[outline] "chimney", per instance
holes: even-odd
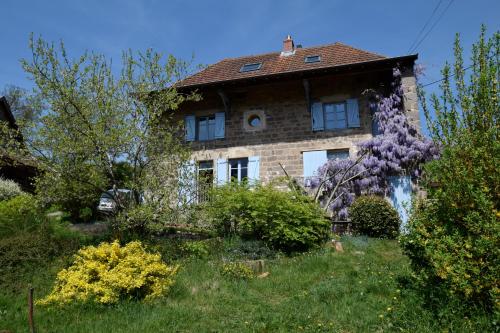
[[[293,40],[289,34],[286,39],[283,42],[283,48],[281,54],[283,56],[287,56],[292,55],[295,53],[295,49]]]

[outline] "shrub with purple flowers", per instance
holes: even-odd
[[[359,144],[358,160],[342,160],[338,159],[329,161],[319,169],[319,176],[312,182],[312,186],[318,189],[317,199],[322,202],[325,210],[331,210],[336,218],[344,220],[348,217],[348,207],[352,205],[356,196],[362,194],[369,194],[384,195],[389,191],[388,176],[404,174],[409,174],[415,177],[420,176],[422,164],[438,157],[439,151],[432,141],[422,136],[408,120],[403,107],[403,90],[401,82],[401,72],[399,68],[393,68],[393,75],[392,90],[388,97],[383,97],[379,94],[373,94],[374,102],[369,105],[374,112],[380,134]]]

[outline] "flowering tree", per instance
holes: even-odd
[[[399,68],[393,68],[392,92],[386,98],[374,93],[374,102],[369,105],[372,110],[379,129],[380,134],[358,145],[359,151],[357,160],[348,159],[344,160],[337,159],[329,161],[319,169],[319,176],[313,182],[313,187],[317,188],[316,199],[321,202],[326,210],[331,210],[340,219],[347,219],[347,209],[352,203],[357,195],[362,193],[375,194],[386,194],[389,189],[388,182],[388,176],[406,174],[418,177],[421,172],[420,166],[425,162],[438,157],[438,149],[432,141],[420,135],[415,127],[408,120],[403,107],[403,89],[401,83],[401,72]]]

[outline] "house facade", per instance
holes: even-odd
[[[417,55],[397,57],[386,57],[338,43],[316,47],[304,48],[295,45],[289,35],[283,42],[282,51],[260,55],[225,59],[185,79],[178,84],[179,92],[196,91],[202,95],[202,101],[184,103],[174,115],[176,120],[185,120],[185,140],[190,144],[192,151],[193,167],[211,183],[223,184],[229,181],[239,181],[243,180],[267,182],[284,174],[283,168],[291,176],[301,180],[313,176],[317,169],[329,159],[355,157],[357,143],[371,138],[377,131],[369,106],[370,91],[388,91],[392,78],[392,69],[397,65],[403,72],[404,105],[409,118],[416,128],[420,128],[415,79],[413,68]]]

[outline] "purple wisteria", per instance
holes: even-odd
[[[343,160],[338,159],[330,161],[320,168],[318,179],[311,184],[320,190],[320,200],[339,219],[347,219],[347,209],[353,202],[356,196],[362,193],[384,195],[390,190],[388,184],[388,177],[403,174],[419,177],[421,173],[421,165],[426,162],[438,157],[439,151],[432,141],[420,135],[415,127],[410,124],[403,108],[403,90],[401,82],[401,71],[395,67],[393,74],[392,90],[389,96],[385,97],[374,96],[376,101],[369,105],[373,112],[375,121],[378,125],[379,134],[369,140],[360,143],[357,161],[351,159]]]

